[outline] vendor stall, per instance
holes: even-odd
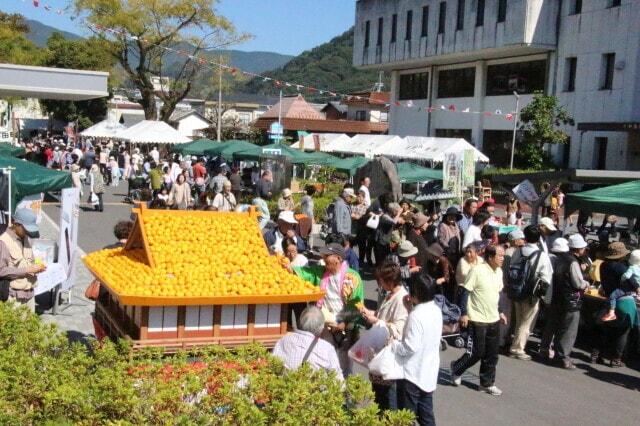
[[[413,163],[404,162],[396,163],[397,172],[401,183],[416,183],[434,180],[443,180],[443,175],[442,170],[439,170],[423,167]]]
[[[117,133],[125,130],[127,127],[113,120],[107,119],[97,123],[81,132],[80,131],[80,136],[84,137],[99,138],[110,138],[114,137]]]
[[[228,160],[232,159],[235,153],[243,151],[249,151],[253,150],[257,153],[257,150],[261,150],[259,146],[244,140],[229,140],[221,143],[214,147],[204,151],[204,155],[212,157],[216,157],[220,156]]]
[[[194,155],[199,156],[203,155],[206,150],[218,147],[222,143],[206,139],[199,139],[192,142],[187,143],[174,146],[171,151],[177,153],[184,155]]]
[[[144,120],[136,124],[115,134],[114,138],[126,141],[135,144],[182,144],[191,142],[191,139],[181,134],[174,128],[162,121]]]
[[[26,152],[25,148],[19,146],[15,146],[8,143],[0,143],[0,155],[5,156],[18,157],[22,156],[26,154]]]
[[[640,180],[636,180],[620,184],[609,186],[567,195],[565,203],[565,212],[570,213],[579,210],[586,214],[594,212],[635,218],[640,217]]]
[[[96,303],[95,320],[109,337],[130,340],[134,348],[158,346],[172,352],[181,348],[214,344],[233,346],[256,341],[271,347],[288,329],[287,316],[290,304],[316,301],[323,297],[322,291],[288,272],[283,266],[284,258],[269,255],[258,226],[257,215],[253,209],[246,213],[222,212],[149,210],[142,206],[136,210],[135,226],[124,248],[97,251],[86,256],[83,261],[105,287]]]

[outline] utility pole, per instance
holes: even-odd
[[[221,137],[222,115],[222,104],[221,106],[222,100],[222,54],[219,57],[219,66],[218,93],[217,116],[217,142],[221,142]]]
[[[515,114],[513,118],[514,122],[511,148],[510,165],[510,170],[513,170],[514,157],[515,145],[517,126],[519,115],[519,101],[520,97],[515,90],[513,93],[516,99],[516,107]]]

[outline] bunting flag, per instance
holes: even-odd
[[[33,0],[33,6],[37,8],[38,6],[39,8],[39,0]]]

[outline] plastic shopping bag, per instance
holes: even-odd
[[[99,200],[98,195],[92,192],[90,198],[91,203],[93,206],[97,206],[99,204]]]
[[[367,228],[375,230],[378,228],[380,219],[380,215],[371,215],[369,219],[367,220],[366,224]]]
[[[392,343],[386,346],[369,362],[368,367],[371,374],[381,376],[385,380],[396,380],[404,378],[404,370],[399,358],[392,350]]]
[[[381,350],[386,344],[389,338],[389,334],[388,329],[384,326],[375,325],[367,330],[361,330],[359,338],[349,350],[348,355],[352,360],[366,367],[377,352]]]

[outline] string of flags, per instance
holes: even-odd
[[[155,45],[159,48],[186,58],[212,70],[224,70],[234,77],[239,74],[254,79],[260,79],[264,83],[272,83],[277,89],[294,88],[300,93],[302,91],[332,98],[339,98],[347,100],[367,101],[372,104],[384,105],[389,108],[392,104],[396,107],[415,108],[419,111],[423,111],[429,114],[439,112],[470,114],[478,114],[487,117],[502,117],[509,121],[514,120],[514,113],[504,113],[499,109],[492,111],[474,111],[469,108],[459,109],[453,104],[424,107],[416,105],[412,100],[404,101],[387,102],[365,96],[347,94],[332,90],[322,89],[307,85],[280,80],[264,75],[243,70],[233,66],[215,61],[202,56],[193,55],[186,51],[165,46]],[[146,39],[129,34],[125,31],[88,23],[82,19],[81,23],[94,31],[103,33],[107,32],[116,35],[121,36],[133,41],[148,43]],[[42,9],[48,12],[53,12],[59,15],[67,15],[71,6],[55,9],[39,0],[31,0],[34,7],[39,8],[42,4]],[[74,22],[77,17],[73,15],[68,18]]]

